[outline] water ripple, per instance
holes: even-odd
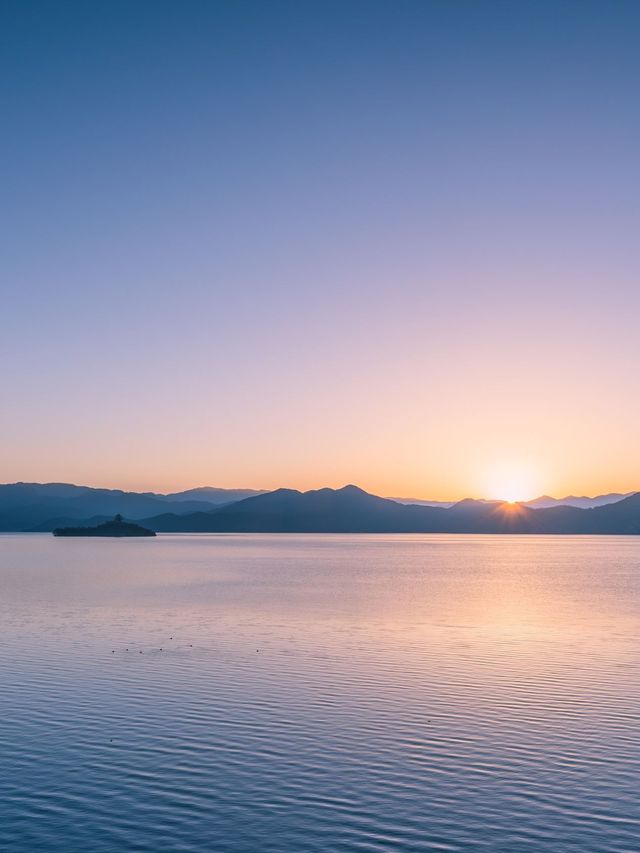
[[[129,543],[63,542],[40,536],[0,537],[0,759],[0,848],[21,853],[40,850],[101,851],[483,851],[566,853],[637,853],[640,849],[640,543],[625,537],[397,537],[161,536],[146,549]]]

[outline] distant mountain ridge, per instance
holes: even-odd
[[[244,489],[229,489],[214,487],[197,487],[185,491],[158,496],[168,501],[185,501],[194,500],[207,502],[216,505],[238,501],[250,497],[266,493],[266,490]]]
[[[68,526],[90,519],[103,521],[119,513],[131,520],[135,520],[167,511],[180,514],[211,510],[220,505],[234,502],[259,493],[257,490],[204,488],[168,495],[146,492],[141,493],[110,489],[105,489],[62,483],[20,483],[0,484],[0,531],[41,530],[51,530],[55,527]]]
[[[617,502],[634,494],[633,492],[627,493],[610,493],[592,497],[571,495],[563,498],[555,498],[545,495],[526,502],[526,505],[535,509],[542,508],[547,508],[555,506],[571,506],[586,509],[605,505]]]
[[[132,521],[139,521],[158,532],[418,532],[488,533],[505,532],[541,533],[640,533],[639,494],[621,495],[613,493],[592,498],[574,498],[554,499],[547,496],[514,505],[496,501],[466,499],[453,504],[445,502],[412,503],[409,499],[390,499],[372,495],[353,485],[338,489],[325,488],[306,492],[282,488],[269,493],[246,489],[229,490],[211,487],[203,487],[166,495],[94,488],[61,483],[16,483],[0,485],[0,531],[49,531],[59,527],[101,523],[117,513]],[[569,505],[568,500],[587,502],[582,506]]]
[[[410,505],[429,506],[449,508],[454,505],[455,501],[443,501],[422,499],[401,497],[389,496],[388,499],[404,505]]]
[[[619,502],[586,509],[568,506],[558,506],[536,509],[520,504],[466,499],[448,507],[406,505],[370,494],[350,484],[342,489],[323,489],[306,492],[284,489],[249,498],[210,512],[178,516],[168,513],[143,520],[145,525],[158,532],[335,533],[514,533],[537,534],[640,534],[640,493],[635,493]]]
[[[520,502],[525,506],[536,509],[557,506],[572,506],[580,508],[591,508],[617,502],[635,493],[610,493],[592,497],[571,495],[561,498],[556,498],[546,495],[531,500]],[[457,502],[453,501],[447,502],[443,501],[393,497],[389,499],[408,505],[437,506],[448,508],[452,506]]]

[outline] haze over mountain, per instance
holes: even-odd
[[[525,506],[536,509],[557,506],[572,506],[582,508],[587,508],[601,506],[618,501],[633,494],[633,491],[628,493],[610,493],[593,497],[569,495],[563,498],[556,498],[546,495],[530,500],[520,502]],[[452,507],[456,501],[447,502],[443,501],[393,497],[389,499],[404,504],[411,505]]]
[[[569,495],[563,498],[556,498],[546,495],[540,497],[526,502],[526,505],[533,508],[546,508],[556,506],[572,506],[580,508],[589,508],[601,506],[617,502],[635,493],[633,491],[628,493],[609,493],[593,497]]]

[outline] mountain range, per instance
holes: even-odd
[[[546,495],[531,500],[520,502],[525,506],[536,509],[557,506],[572,506],[580,508],[591,508],[617,502],[634,493],[610,493],[593,497],[571,495],[561,498],[556,498]],[[455,501],[448,502],[431,500],[408,498],[392,497],[391,499],[399,503],[427,506],[438,506],[447,508],[454,505]]]
[[[299,532],[388,533],[523,533],[584,534],[640,534],[640,493],[625,495],[614,493],[593,498],[554,499],[546,496],[529,502],[512,504],[496,501],[466,499],[455,503],[407,503],[408,499],[389,499],[370,494],[353,485],[338,489],[327,488],[305,492],[289,489],[262,492],[248,489],[231,490],[206,487],[165,495],[151,492],[139,493],[62,484],[15,483],[0,486],[0,531],[49,531],[56,527],[78,524],[95,525],[119,513],[129,519],[138,521],[157,532]],[[581,501],[581,506],[569,505],[567,500]]]
[[[166,495],[149,492],[140,493],[109,489],[101,489],[62,483],[14,483],[0,485],[0,531],[51,530],[55,527],[71,525],[90,520],[94,524],[110,518],[119,513],[129,519],[136,520],[165,512],[180,514],[204,511],[262,493],[257,490],[206,488],[189,490],[184,492]]]
[[[547,508],[557,506],[571,506],[585,509],[597,507],[617,502],[635,493],[632,492],[628,493],[609,493],[593,497],[572,495],[561,498],[554,498],[547,495],[525,502],[525,505],[535,509],[542,508]]]
[[[370,494],[355,486],[351,485],[336,490],[328,488],[305,492],[282,488],[207,512],[198,512],[180,516],[170,513],[145,519],[143,524],[158,532],[393,533],[506,533],[569,534],[640,534],[640,493],[635,493],[617,502],[585,509],[563,505],[535,509],[522,504],[467,499],[448,507],[408,505]]]

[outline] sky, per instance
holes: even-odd
[[[640,333],[640,97],[640,6],[633,0],[503,0],[342,0],[62,3],[4,0],[0,12],[0,266],[0,481],[60,481],[163,492],[195,486],[316,488],[353,482],[378,494],[442,499],[640,490]]]

